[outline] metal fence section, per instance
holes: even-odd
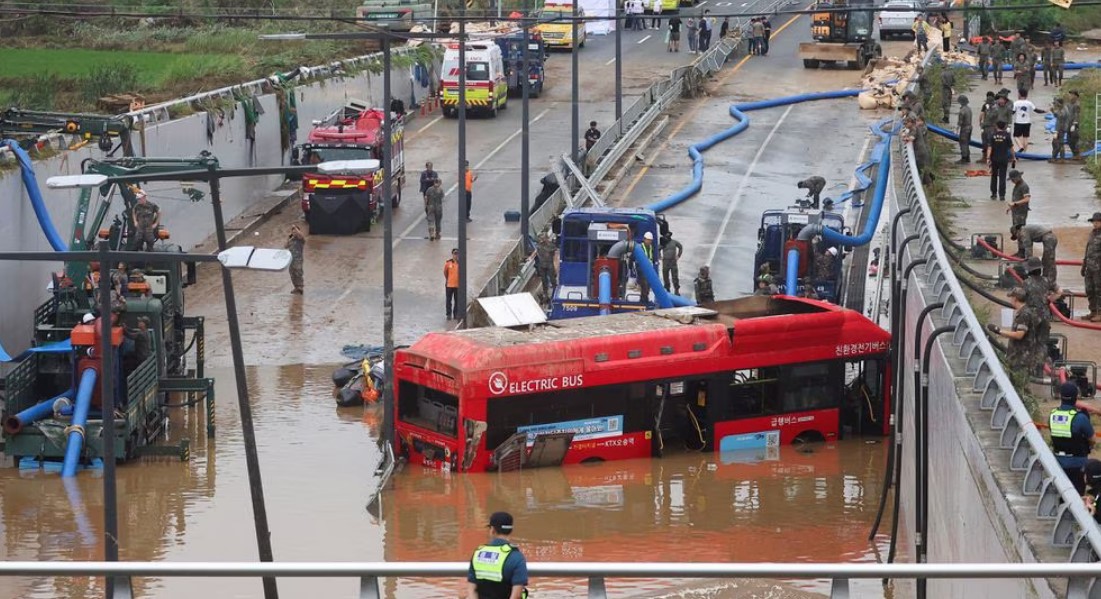
[[[673,69],[667,77],[657,80],[624,110],[622,118],[604,131],[604,135],[586,153],[586,164],[589,174],[588,183],[595,187],[603,180],[644,131],[681,95],[688,73],[692,72],[701,77],[707,77],[719,70],[730,55],[738,52],[742,44],[741,32],[745,25],[732,26],[733,35],[717,40],[712,48],[689,65]],[[487,297],[524,291],[534,274],[534,261],[530,260],[522,240],[518,240],[509,249],[485,284],[473,298]],[[560,188],[542,205],[529,216],[529,229],[534,236],[547,229],[555,217],[569,205],[573,205],[574,189],[580,185],[576,177],[570,175],[566,178],[569,188]],[[478,321],[478,313],[473,302],[467,307],[467,324],[472,327],[487,324]],[[788,0],[779,0],[770,6],[770,10]]]
[[[832,599],[851,598],[850,581],[860,579],[1032,579],[1062,577],[1085,581],[1097,573],[1095,566],[1088,564],[1010,564],[1006,563],[914,564],[851,564],[763,563],[751,564],[704,563],[529,563],[530,578],[570,578],[586,580],[588,599],[607,599],[607,579],[715,579],[830,580]],[[467,562],[161,562],[56,562],[10,561],[0,563],[0,577],[111,577],[115,587],[112,599],[133,599],[131,578],[224,578],[228,577],[327,578],[358,578],[360,582],[356,599],[381,599],[380,578],[465,578],[469,567]],[[1083,593],[1067,595],[1072,599],[1094,597]]]
[[[901,209],[909,208],[911,212],[901,217],[908,234],[917,235],[918,246],[910,255],[928,259],[924,269],[916,269],[912,276],[924,285],[929,303],[944,303],[935,313],[955,331],[941,345],[944,356],[957,356],[964,371],[951,373],[958,379],[970,380],[971,390],[980,396],[980,408],[989,412],[989,429],[997,440],[996,447],[984,446],[990,462],[1007,462],[1015,488],[1002,489],[1014,514],[1021,521],[1041,522],[1040,534],[1024,526],[1021,531],[1034,546],[1041,545],[1047,555],[1065,555],[1069,562],[1097,562],[1101,553],[1101,532],[1036,427],[1030,414],[1004,370],[952,268],[936,229],[934,217],[922,186],[911,144],[903,143],[901,170],[904,194],[898,200]],[[1101,585],[1092,579],[1070,579],[1068,597],[1101,597]],[[977,430],[976,435],[990,437]]]

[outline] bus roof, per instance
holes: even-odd
[[[490,327],[428,334],[406,349],[399,351],[399,362],[430,360],[437,366],[446,366],[466,374],[481,370],[519,367],[575,360],[612,363],[634,357],[629,355],[636,346],[645,354],[667,353],[670,359],[683,357],[687,353],[720,357],[732,354],[731,339],[737,339],[746,351],[790,351],[792,345],[786,342],[774,348],[776,335],[813,336],[824,345],[839,344],[857,339],[875,344],[876,351],[884,348],[891,335],[860,314],[825,302],[785,296],[751,296],[717,303],[714,309],[691,307],[558,320],[525,328]],[[849,335],[844,335],[843,327],[850,327]]]

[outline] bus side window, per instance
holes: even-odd
[[[779,387],[775,368],[734,370],[729,390],[729,416],[733,418],[748,417],[779,413],[778,399]]]
[[[781,378],[784,382],[782,397],[782,410],[786,413],[839,407],[840,377],[836,371],[841,367],[841,363],[817,362],[816,363],[798,364],[783,367]]]

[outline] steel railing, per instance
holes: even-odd
[[[547,563],[528,564],[529,578],[569,578],[586,580],[588,599],[607,599],[607,579],[715,579],[830,580],[831,599],[847,599],[851,596],[850,581],[862,579],[1034,579],[1063,578],[1087,580],[1096,574],[1096,565],[1076,563],[853,564],[762,563],[754,564],[702,563]],[[270,577],[283,578],[358,578],[360,582],[356,597],[360,599],[381,599],[380,578],[465,578],[468,568],[467,562],[273,562],[23,562],[0,562],[0,577],[110,577],[114,584],[114,594],[107,599],[129,599],[133,598],[131,578],[180,578]],[[1068,599],[1083,599],[1094,596],[1078,591],[1068,594]]]
[[[1046,542],[1051,547],[1066,551],[1069,562],[1097,562],[1101,553],[1101,531],[1036,427],[1031,415],[1008,377],[959,283],[936,229],[934,217],[923,188],[911,143],[901,143],[902,162],[901,169],[904,193],[899,199],[900,208],[910,208],[910,213],[902,217],[907,233],[918,235],[919,246],[911,255],[927,258],[923,280],[916,269],[912,276],[923,284],[929,302],[943,302],[943,307],[937,311],[944,321],[955,329],[949,341],[941,343],[944,355],[951,356],[954,347],[965,371],[953,373],[958,377],[970,378],[973,391],[980,396],[979,406],[990,413],[989,427],[998,435],[998,446],[983,448],[988,452],[1007,452],[1011,479],[1019,488],[1002,490],[1014,500],[1008,502],[1019,520],[1038,518],[1049,526]],[[1070,581],[1068,596],[1101,596],[1101,587],[1093,578]]]

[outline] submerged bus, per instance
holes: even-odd
[[[889,420],[889,333],[859,313],[821,301],[783,296],[754,296],[717,303],[712,309],[689,307],[563,320],[519,329],[494,327],[429,334],[395,355],[396,452],[414,463],[451,471],[483,471],[501,469],[501,449],[518,442],[531,448],[548,439],[557,439],[564,464],[658,456],[679,448],[707,451],[751,450],[796,442],[837,439],[850,434],[886,434]]]

